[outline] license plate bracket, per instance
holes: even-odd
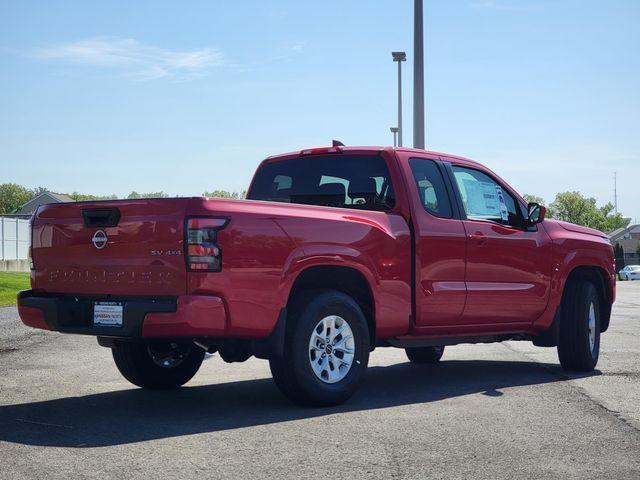
[[[123,302],[103,301],[95,301],[93,308],[93,325],[97,327],[108,327],[119,328],[123,326],[123,310],[124,304]]]

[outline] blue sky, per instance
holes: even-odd
[[[409,56],[404,68],[405,145],[411,142],[412,1],[403,0],[296,2],[38,1],[0,1],[0,181],[100,194],[160,190],[179,195],[200,195],[205,189],[245,189],[259,160],[271,154],[325,144],[335,137],[350,145],[386,145],[393,141],[388,128],[396,123],[396,70],[389,52],[404,49]],[[549,203],[558,191],[579,190],[604,202],[613,200],[613,171],[618,171],[619,210],[640,221],[640,2],[635,0],[587,1],[425,0],[427,148],[471,157],[490,166],[522,192],[542,195]]]

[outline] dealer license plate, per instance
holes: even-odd
[[[96,326],[121,327],[123,324],[123,302],[94,302],[93,325]]]

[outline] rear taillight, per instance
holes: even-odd
[[[222,254],[221,249],[217,242],[217,235],[218,231],[224,228],[228,222],[227,219],[204,217],[196,217],[187,219],[187,239],[186,237],[187,248],[186,263],[188,271],[211,272],[217,272],[222,270]]]

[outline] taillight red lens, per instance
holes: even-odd
[[[220,246],[217,243],[217,232],[225,227],[228,221],[227,219],[204,217],[188,218],[186,235],[187,249],[186,261],[188,271],[203,271],[214,272],[221,271],[222,267],[222,254]]]

